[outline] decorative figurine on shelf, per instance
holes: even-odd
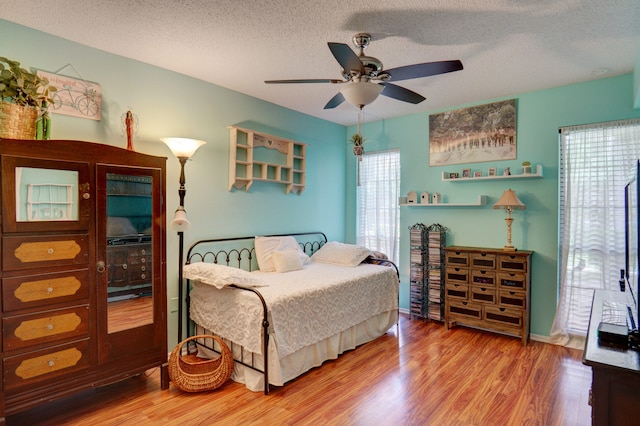
[[[528,161],[524,161],[522,164],[522,173],[525,174],[530,174],[532,169],[531,168],[531,163]]]
[[[440,193],[434,193],[432,196],[432,203],[434,204],[438,204],[442,202],[442,197]]]
[[[421,194],[421,198],[420,203],[423,204],[429,204],[430,202],[430,194],[427,192],[422,192]]]
[[[133,136],[138,133],[138,117],[129,110],[122,116],[123,131],[124,130],[126,135],[127,141],[127,149],[134,152],[133,140]]]
[[[417,193],[414,191],[410,191],[407,196],[407,203],[410,204],[416,204],[417,202]]]
[[[511,175],[510,171],[510,167],[507,167],[504,169],[503,176],[509,176]]]

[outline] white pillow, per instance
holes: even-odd
[[[347,244],[333,241],[325,244],[311,256],[311,259],[316,262],[327,263],[344,266],[350,266],[354,267],[358,265],[371,254],[370,250],[362,246]]]
[[[207,284],[212,285],[219,289],[223,288],[228,285],[234,284],[245,287],[255,287],[266,286],[260,280],[249,272],[241,269],[212,263],[197,262],[191,264],[185,265],[183,269],[183,274],[185,278],[198,281]]]
[[[297,250],[298,255],[302,264],[306,264],[309,258],[301,248],[297,241],[293,236],[277,237],[270,237],[256,236],[255,239],[254,244],[258,265],[260,270],[266,272],[272,272],[276,269],[273,260],[273,254],[276,252],[286,250]]]
[[[303,269],[303,266],[299,256],[298,250],[292,249],[288,250],[284,250],[275,252],[272,257],[275,269],[275,272],[282,273],[297,270]]]

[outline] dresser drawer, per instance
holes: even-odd
[[[491,271],[483,270],[471,269],[471,284],[478,285],[485,287],[496,287],[496,275],[495,271]]]
[[[464,300],[469,300],[469,286],[460,284],[451,284],[447,283],[445,290],[446,297],[447,299]]]
[[[31,386],[36,383],[54,379],[62,376],[88,367],[90,362],[89,355],[89,340],[88,339],[29,353],[13,357],[6,357],[3,362],[4,378],[4,393],[26,386]]]
[[[446,264],[450,266],[454,266],[467,267],[469,264],[469,255],[467,252],[457,251],[446,251]]]
[[[524,292],[516,291],[500,290],[498,294],[498,304],[504,307],[514,308],[519,309],[526,309],[526,293]]]
[[[470,253],[470,263],[472,267],[480,267],[486,269],[496,269],[496,255],[489,253]]]
[[[507,273],[501,272],[498,277],[498,283],[499,289],[526,290],[527,286],[527,281],[526,274],[518,273]]]
[[[514,328],[520,335],[522,331],[525,311],[520,310],[486,305],[484,308],[484,320],[500,327]]]
[[[495,304],[496,298],[496,292],[495,288],[487,287],[475,286],[471,286],[470,295],[470,300],[474,302],[487,303]]]
[[[499,266],[500,270],[504,271],[523,272],[527,272],[527,257],[514,255],[501,254],[499,257]]]
[[[88,269],[79,270],[60,273],[23,276],[2,279],[2,300],[4,313],[22,309],[49,305],[53,303],[60,303],[88,299],[89,279]]]
[[[462,323],[466,319],[482,320],[482,306],[478,304],[466,302],[458,301],[448,301],[446,306],[448,317],[448,321],[455,321],[459,318]]]
[[[447,283],[469,284],[469,270],[466,268],[461,268],[447,267],[445,270],[445,278]]]
[[[86,305],[76,307],[25,315],[6,317],[3,321],[3,345],[5,352],[36,345],[74,338],[82,338],[88,336],[89,321],[88,316],[90,308]]]
[[[88,235],[59,235],[57,236],[33,237],[3,237],[2,241],[3,247],[2,254],[4,270],[22,270],[42,267],[76,265],[86,265],[88,261]]]

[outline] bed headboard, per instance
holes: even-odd
[[[235,267],[249,271],[258,269],[254,245],[255,236],[248,236],[246,237],[237,237],[214,239],[207,239],[198,241],[189,248],[186,258],[186,263],[201,262],[215,263]],[[322,232],[310,232],[264,235],[271,237],[293,236],[298,242],[305,253],[310,256],[314,253],[327,242],[327,236]]]

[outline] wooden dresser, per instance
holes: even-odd
[[[529,322],[531,251],[521,251],[507,252],[500,249],[451,246],[445,248],[445,323],[448,329],[453,324],[463,325],[520,337],[523,345],[527,344],[529,333]]]
[[[74,141],[20,141],[0,139],[0,161],[2,178],[1,259],[2,328],[0,400],[0,425],[7,415],[87,389],[136,375],[154,367],[162,367],[162,388],[168,388],[166,327],[165,194],[165,158],[150,156],[106,145]],[[140,243],[126,249],[127,269],[118,285],[133,289],[143,281],[146,289],[116,298],[109,297],[109,273],[118,266],[110,251],[111,232],[145,239],[143,254]],[[150,182],[150,193],[144,195],[124,193],[114,197],[107,190],[113,181],[142,180]],[[130,310],[133,299],[145,309]],[[112,227],[113,218],[128,226]],[[145,264],[144,275],[138,266],[143,260]],[[122,323],[122,312],[126,312],[127,324]]]

